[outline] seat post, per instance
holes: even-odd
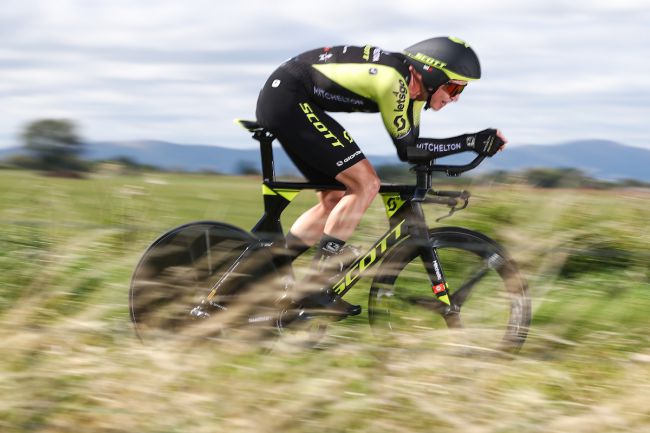
[[[260,142],[260,147],[263,182],[274,182],[275,180],[274,160],[273,156],[272,143],[275,137],[269,132],[262,129],[255,132],[253,136],[254,139]]]

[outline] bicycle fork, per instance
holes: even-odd
[[[460,312],[460,306],[455,303],[449,292],[449,288],[436,250],[432,245],[428,237],[428,230],[421,239],[423,240],[418,247],[419,254],[430,280],[431,290],[439,302],[435,309],[442,317],[450,328],[457,328],[462,327]]]
[[[415,220],[418,222],[411,227],[412,233],[412,237],[417,240],[417,249],[429,278],[431,289],[437,300],[442,303],[440,312],[448,322],[452,320],[451,316],[458,316],[459,311],[459,307],[453,303],[450,297],[449,288],[436,249],[433,247],[425,221],[422,208],[419,204],[413,207],[413,211],[420,217]]]

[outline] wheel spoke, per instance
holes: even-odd
[[[463,306],[464,302],[467,300],[476,284],[488,273],[489,269],[488,267],[483,267],[476,272],[468,279],[456,290],[452,293],[450,297],[452,304],[459,308]]]
[[[403,302],[413,305],[417,306],[436,313],[443,314],[447,308],[447,306],[432,295],[428,296],[403,296],[398,293],[406,291],[404,289],[396,288],[397,295],[394,296],[394,298]]]

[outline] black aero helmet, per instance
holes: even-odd
[[[481,76],[480,62],[474,50],[463,40],[453,37],[435,37],[415,44],[405,49],[404,53],[408,61],[422,76],[426,87],[431,94],[441,85],[452,79],[465,81],[478,80]]]

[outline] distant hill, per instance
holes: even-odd
[[[84,157],[94,160],[108,159],[118,156],[128,157],[140,163],[144,163],[169,170],[197,171],[208,170],[228,174],[236,174],[242,166],[249,166],[260,167],[260,161],[259,150],[251,149],[237,149],[203,145],[182,145],[160,141],[135,141],[133,142],[102,142],[90,143]],[[274,152],[276,172],[290,174],[296,172],[288,157],[278,150]]]
[[[127,157],[139,163],[155,166],[167,170],[189,171],[194,172],[207,170],[227,174],[235,174],[239,172],[241,167],[258,167],[261,171],[260,154],[259,149],[236,149],[205,145],[184,145],[161,141],[144,140],[140,141],[116,142],[87,142],[83,157],[90,160],[101,160],[122,157]],[[276,174],[295,174],[299,173],[284,151],[279,147],[274,147],[274,157]],[[390,164],[399,162],[396,156],[369,156],[373,163],[379,165]],[[0,149],[0,160],[9,156],[24,153],[21,148]]]
[[[531,145],[509,148],[481,165],[481,170],[504,170],[511,171],[537,167],[560,168],[577,168],[594,178],[606,180],[627,179],[634,179],[644,181],[650,181],[650,151],[642,148],[628,146],[615,142],[603,140],[580,140],[557,145]]]
[[[477,171],[483,172],[495,170],[513,171],[536,167],[561,168],[579,168],[594,178],[611,180],[627,178],[650,182],[650,150],[628,146],[616,142],[601,140],[582,140],[555,145],[531,145],[512,147],[483,163]],[[237,173],[242,167],[259,167],[259,149],[236,149],[202,145],[184,145],[160,141],[145,140],[125,142],[88,142],[84,157],[93,160],[127,157],[140,163],[147,164],[170,170],[196,171],[209,170],[229,174]],[[293,174],[298,172],[281,148],[274,149],[276,173],[281,174]],[[369,155],[371,162],[376,165],[395,164],[399,163],[397,156]],[[18,148],[0,149],[0,159],[23,152]],[[457,162],[460,158],[467,159],[468,155],[455,157]]]

